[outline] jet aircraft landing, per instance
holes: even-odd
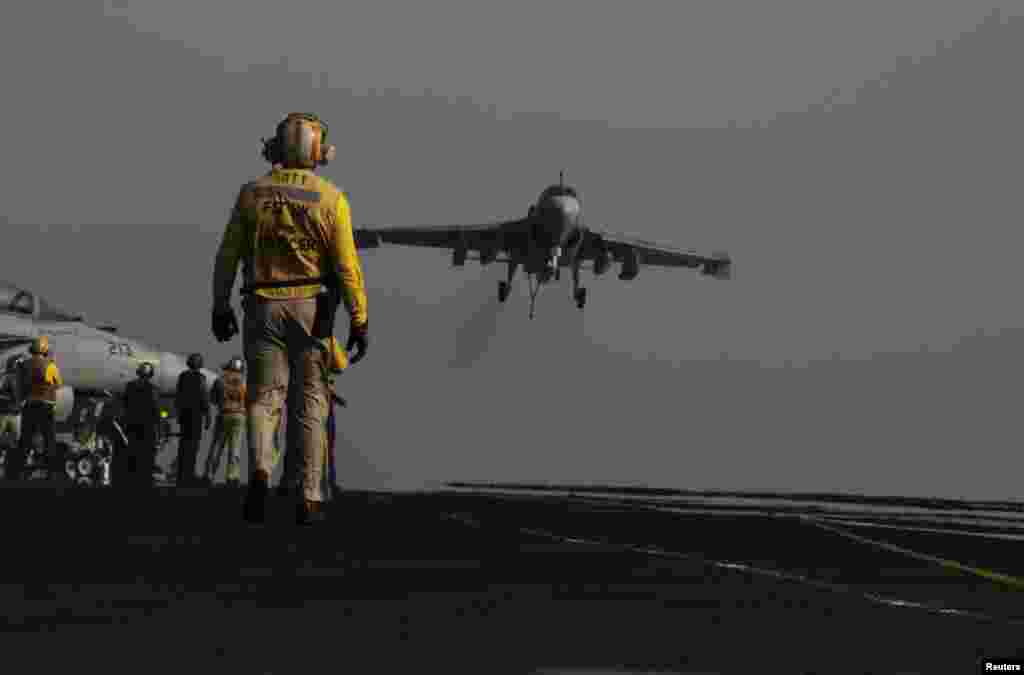
[[[585,264],[597,275],[603,275],[613,261],[621,264],[620,280],[628,281],[636,278],[642,265],[697,268],[702,274],[718,279],[731,279],[732,259],[724,252],[705,255],[592,227],[585,222],[581,198],[574,188],[565,184],[561,173],[559,182],[544,189],[524,217],[483,224],[441,225],[416,225],[396,227],[368,227],[356,229],[355,240],[360,248],[376,248],[382,243],[451,249],[453,266],[463,266],[472,250],[482,265],[500,261],[508,265],[508,276],[498,284],[498,298],[501,303],[507,300],[512,282],[519,267],[527,273],[530,296],[530,318],[534,316],[536,299],[542,286],[560,278],[560,268],[569,267],[572,274],[572,297],[580,310],[586,305],[587,289],[580,285],[580,270]]]

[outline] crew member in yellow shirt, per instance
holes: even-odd
[[[12,479],[20,479],[26,458],[35,434],[41,435],[44,443],[44,451],[48,460],[48,472],[51,480],[64,478],[64,458],[59,456],[56,441],[56,424],[54,415],[57,401],[57,392],[64,384],[55,361],[49,355],[49,338],[44,335],[35,339],[30,348],[31,357],[21,363],[21,391],[28,392],[22,413],[20,441],[19,446],[13,457],[9,457],[7,464],[7,476]]]
[[[264,523],[268,484],[273,464],[274,433],[286,398],[297,403],[288,407],[287,427],[293,431],[303,455],[302,496],[296,510],[300,525],[322,520],[322,479],[328,400],[327,377],[331,356],[330,340],[337,306],[343,302],[351,318],[347,349],[356,349],[352,364],[363,358],[368,348],[367,299],[353,233],[348,198],[331,181],[314,173],[334,156],[334,147],[326,145],[327,125],[313,114],[291,113],[278,124],[274,138],[265,142],[264,158],[275,167],[267,174],[244,185],[238,194],[216,258],[213,282],[212,331],[219,341],[229,341],[239,330],[229,299],[239,263],[243,266],[244,351],[247,363],[247,419],[251,477],[243,514],[248,523]]]

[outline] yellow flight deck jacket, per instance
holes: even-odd
[[[213,283],[214,308],[230,307],[230,296],[239,262],[243,262],[243,283],[247,285],[334,276],[341,290],[342,299],[354,325],[361,326],[367,324],[367,300],[361,266],[355,245],[349,205],[346,195],[330,181],[306,169],[276,169],[241,187],[217,254]],[[308,285],[278,288],[257,288],[254,293],[263,297],[277,299],[313,297],[321,291],[321,283],[315,282]]]
[[[22,389],[28,392],[27,399],[31,401],[44,401],[52,404],[56,402],[57,390],[63,386],[63,381],[55,362],[47,357],[36,354],[22,364]]]
[[[336,337],[332,335],[329,339],[329,348],[330,354],[328,358],[329,367],[329,371],[333,373],[340,373],[346,369],[349,364],[347,354]]]

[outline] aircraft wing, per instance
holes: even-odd
[[[513,220],[483,224],[391,226],[383,227],[369,226],[357,228],[354,233],[358,248],[375,248],[381,243],[438,248],[476,250],[489,250],[507,245],[507,238],[515,235],[523,220]]]
[[[676,267],[699,268],[701,273],[720,279],[730,279],[732,272],[732,260],[728,254],[719,252],[707,255],[625,235],[589,229],[583,249],[583,256],[593,259],[606,255],[628,268],[643,265],[666,267]]]

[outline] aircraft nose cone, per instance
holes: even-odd
[[[559,223],[565,226],[571,226],[575,225],[580,213],[580,203],[575,199],[568,196],[556,196],[550,198],[546,204],[544,210],[550,218],[557,219]]]
[[[544,228],[547,232],[550,239],[549,245],[557,245],[561,242],[578,226],[581,210],[579,201],[569,196],[555,196],[547,198],[540,207],[540,215],[544,222]]]

